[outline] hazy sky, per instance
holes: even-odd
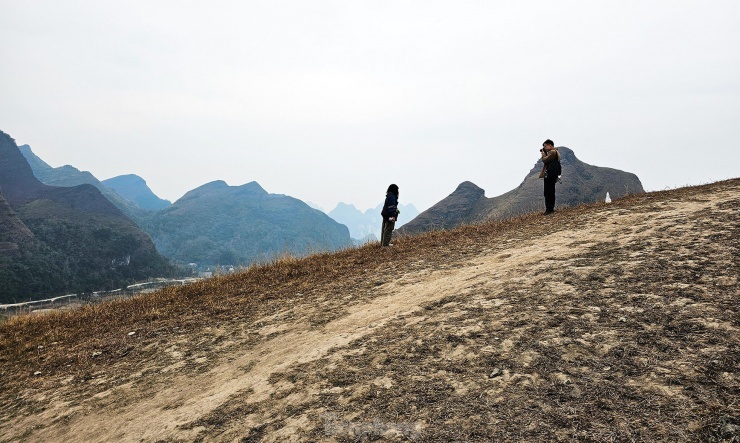
[[[381,204],[388,183],[400,185],[402,201],[424,209],[450,194],[461,181],[469,180],[484,188],[490,198],[516,187],[538,159],[538,150],[546,137],[573,149],[581,161],[637,173],[647,191],[737,177],[740,137],[740,2],[736,1],[382,1],[154,1],[0,0],[0,128],[53,166],[70,164],[103,179],[132,172],[143,177],[158,196],[175,201],[190,189],[219,178],[234,186],[257,180],[266,190],[312,201],[329,211],[341,200],[365,209]]]

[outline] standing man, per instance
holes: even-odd
[[[554,213],[555,199],[555,185],[561,173],[560,155],[552,140],[548,139],[543,143],[543,147],[540,151],[542,160],[544,164],[539,177],[544,179],[544,193],[546,210],[544,215],[549,215]]]
[[[400,212],[397,207],[398,203],[399,189],[396,184],[391,184],[388,188],[385,200],[381,214],[383,218],[381,237],[381,246],[391,246],[390,241],[397,217]]]

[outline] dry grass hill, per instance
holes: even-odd
[[[614,202],[569,208],[547,218],[536,215],[399,239],[393,248],[370,246],[300,259],[285,259],[240,273],[139,297],[43,315],[14,317],[0,325],[0,441],[73,442],[110,441],[269,441],[740,441],[740,178],[703,186],[630,196]]]

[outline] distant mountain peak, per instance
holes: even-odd
[[[53,169],[52,167],[36,155],[28,144],[24,144],[19,146],[18,147],[22,154],[26,159],[33,170],[34,174],[37,174],[37,170],[48,170]]]
[[[0,191],[11,206],[15,206],[31,198],[37,192],[47,187],[36,178],[28,162],[22,154],[15,142],[8,134],[0,131]]]
[[[224,195],[228,194],[234,196],[244,196],[248,197],[257,196],[266,196],[270,194],[255,181],[250,182],[239,186],[229,186],[224,180],[217,180],[202,185],[186,193],[180,200],[186,200],[190,199],[216,195]]]
[[[561,154],[561,158],[567,159],[576,158],[575,154],[573,150],[567,147],[563,146],[557,148],[558,152]]]
[[[125,181],[131,183],[142,184],[146,184],[146,181],[141,177],[135,174],[123,174],[125,175],[120,175],[103,181],[103,182],[115,180]]]
[[[252,193],[259,194],[268,194],[268,193],[260,184],[255,181],[253,181],[237,187],[241,191],[248,191]]]
[[[229,188],[229,185],[225,181],[221,180],[216,180],[204,184],[193,189],[187,192],[180,200],[186,200],[194,198],[198,198],[202,196],[213,192],[218,191]]]
[[[66,165],[59,167],[52,167],[35,155],[29,145],[22,145],[22,149],[17,147],[31,168],[34,176],[45,185],[60,187],[72,187],[84,184],[89,184],[97,188],[106,198],[121,211],[133,220],[140,220],[145,212],[132,201],[123,197],[101,182],[91,173],[87,171],[82,171],[70,165]]]
[[[170,206],[172,202],[160,198],[151,190],[143,178],[135,174],[127,174],[104,180],[102,183],[113,190],[122,197],[132,202],[141,209],[152,211],[160,210]]]
[[[194,189],[195,190],[199,190],[220,189],[229,187],[229,186],[225,181],[221,180],[213,180],[215,181],[208,182]]]
[[[452,196],[461,196],[467,199],[477,199],[484,195],[485,191],[481,188],[475,184],[469,181],[466,181],[461,183],[451,195]]]
[[[351,236],[356,240],[365,240],[369,238],[379,238],[382,224],[382,218],[380,214],[383,204],[381,203],[378,207],[369,209],[365,211],[361,211],[353,204],[339,202],[335,208],[327,214],[338,222],[344,224],[349,228]],[[411,204],[406,205],[399,203],[399,208],[401,211],[401,215],[396,225],[398,228],[418,215],[418,210]]]
[[[301,255],[313,251],[331,250],[351,245],[351,240],[347,227],[339,224],[323,213],[313,209],[301,201],[289,196],[269,193],[254,181],[238,186],[231,186],[220,180],[205,184],[187,193],[167,209],[153,214],[150,225],[150,234],[158,247],[165,255],[179,262],[213,265],[218,264],[246,264],[267,259],[280,253],[289,252]]]

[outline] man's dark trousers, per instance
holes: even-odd
[[[550,213],[554,211],[555,201],[555,188],[557,177],[551,178],[547,176],[544,180],[544,193],[545,199],[546,213]]]

